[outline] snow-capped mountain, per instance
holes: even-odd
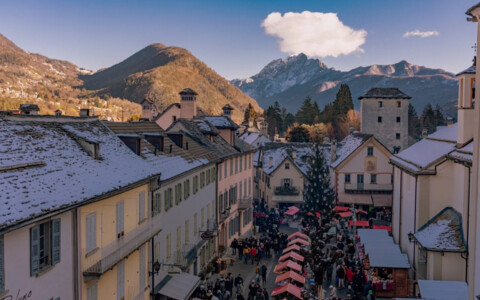
[[[264,108],[272,105],[274,101],[279,101],[280,105],[285,106],[290,112],[296,112],[300,106],[304,98],[308,96],[317,101],[320,107],[334,100],[340,84],[347,83],[350,87],[355,106],[359,107],[359,103],[356,99],[372,87],[396,87],[412,97],[411,102],[420,114],[427,102],[433,105],[440,104],[447,111],[456,103],[458,84],[454,74],[440,69],[433,69],[422,66],[414,65],[406,61],[401,61],[395,64],[387,65],[373,65],[365,67],[358,67],[345,72],[329,68],[318,59],[309,59],[304,53],[284,59],[276,59],[263,68],[258,74],[242,80],[236,79],[230,82],[253,98]]]

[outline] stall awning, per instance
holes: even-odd
[[[356,213],[359,214],[357,213],[366,214],[364,215],[369,214],[367,212],[361,209],[356,209]]]
[[[426,299],[445,300],[449,299],[464,300],[468,300],[468,286],[465,282],[455,281],[448,281],[426,280],[418,280],[418,285],[419,289],[422,299]]]
[[[300,232],[296,232],[292,234],[287,237],[287,240],[291,240],[297,238],[301,238],[307,240],[308,240],[308,236],[307,235]]]
[[[300,247],[298,245],[294,244],[295,245],[292,245],[284,249],[283,252],[284,254],[289,252],[291,251],[295,251],[299,252],[300,251]]]
[[[298,299],[302,299],[301,292],[301,288],[289,283],[285,285],[277,288],[273,290],[271,296],[276,296],[286,292],[298,298]]]
[[[295,215],[297,212],[289,210],[285,212],[285,215]]]
[[[295,239],[290,241],[287,246],[292,246],[290,245],[298,244],[306,246],[309,246],[310,244],[309,242],[299,238],[297,238]]]
[[[196,276],[186,273],[180,273],[178,274],[167,274],[154,289],[154,294],[160,294],[173,299],[182,300],[188,299],[194,291],[200,282],[200,278]]]
[[[391,226],[379,225],[372,225],[372,229],[385,230],[389,231],[390,233],[392,229]]]
[[[347,218],[351,216],[353,214],[349,211],[345,212],[339,212],[338,215],[342,218]]]
[[[356,221],[356,226],[359,227],[369,227],[369,222],[367,221]],[[350,226],[353,226],[353,222],[351,219],[349,222]]]
[[[288,260],[286,261],[276,265],[274,269],[274,273],[280,273],[286,269],[287,268],[288,268],[295,271],[300,272],[302,268],[300,265],[290,260]]]
[[[285,214],[290,215],[294,215],[300,211],[300,209],[298,207],[294,206],[290,206],[286,212],[285,213]]]
[[[289,271],[287,272],[286,272],[277,276],[275,282],[277,284],[288,279],[291,279],[301,284],[305,284],[305,277],[293,271]]]
[[[286,254],[285,254],[279,258],[279,261],[282,262],[288,259],[293,259],[300,262],[302,262],[306,259],[303,256],[294,252],[290,252]]]
[[[332,209],[335,211],[340,212],[344,212],[349,210],[350,208],[346,206],[336,206]]]

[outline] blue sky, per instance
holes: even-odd
[[[54,58],[67,60],[79,66],[94,70],[115,64],[151,43],[160,43],[184,47],[220,74],[228,79],[247,77],[256,73],[271,60],[286,57],[287,53],[280,52],[276,36],[267,35],[261,23],[272,12],[286,13],[307,11],[338,14],[338,19],[345,25],[355,30],[365,30],[367,34],[361,47],[364,51],[336,57],[320,57],[330,67],[346,70],[359,66],[394,63],[404,59],[412,63],[457,72],[469,66],[473,55],[472,47],[476,38],[476,25],[466,21],[465,11],[477,2],[462,0],[408,0],[396,1],[374,0],[353,1],[295,0],[272,0],[268,1],[254,0],[230,1],[221,0],[161,1],[138,0],[134,1],[42,1],[18,0],[14,1],[1,1],[0,20],[0,32],[26,51],[38,53]],[[427,31],[437,31],[438,35],[425,38],[417,37],[403,38],[404,33],[414,30]]]

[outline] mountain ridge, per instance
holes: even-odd
[[[419,113],[428,102],[434,105],[439,104],[451,115],[455,113],[452,109],[452,104],[456,101],[458,84],[454,74],[442,69],[435,69],[412,64],[405,60],[389,65],[376,64],[368,66],[360,66],[347,71],[342,71],[330,68],[317,59],[308,58],[309,63],[303,62],[305,54],[299,54],[302,58],[301,66],[307,75],[299,79],[289,68],[295,67],[280,63],[278,59],[268,64],[258,73],[246,79],[235,79],[231,82],[253,98],[257,100],[264,109],[277,101],[291,112],[296,112],[304,98],[308,96],[319,103],[320,108],[333,101],[341,83],[345,83],[350,86],[355,107],[359,108],[359,101],[354,101],[372,87],[397,87],[412,97],[412,103]],[[278,63],[277,70],[264,72],[265,69],[271,68],[274,62]],[[295,61],[290,56],[290,61]],[[318,67],[319,63],[323,67]]]

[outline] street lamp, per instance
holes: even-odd
[[[157,261],[155,261],[152,265],[152,271],[149,271],[149,275],[152,275],[153,277],[153,274],[158,275],[158,273],[161,267],[161,264]]]

